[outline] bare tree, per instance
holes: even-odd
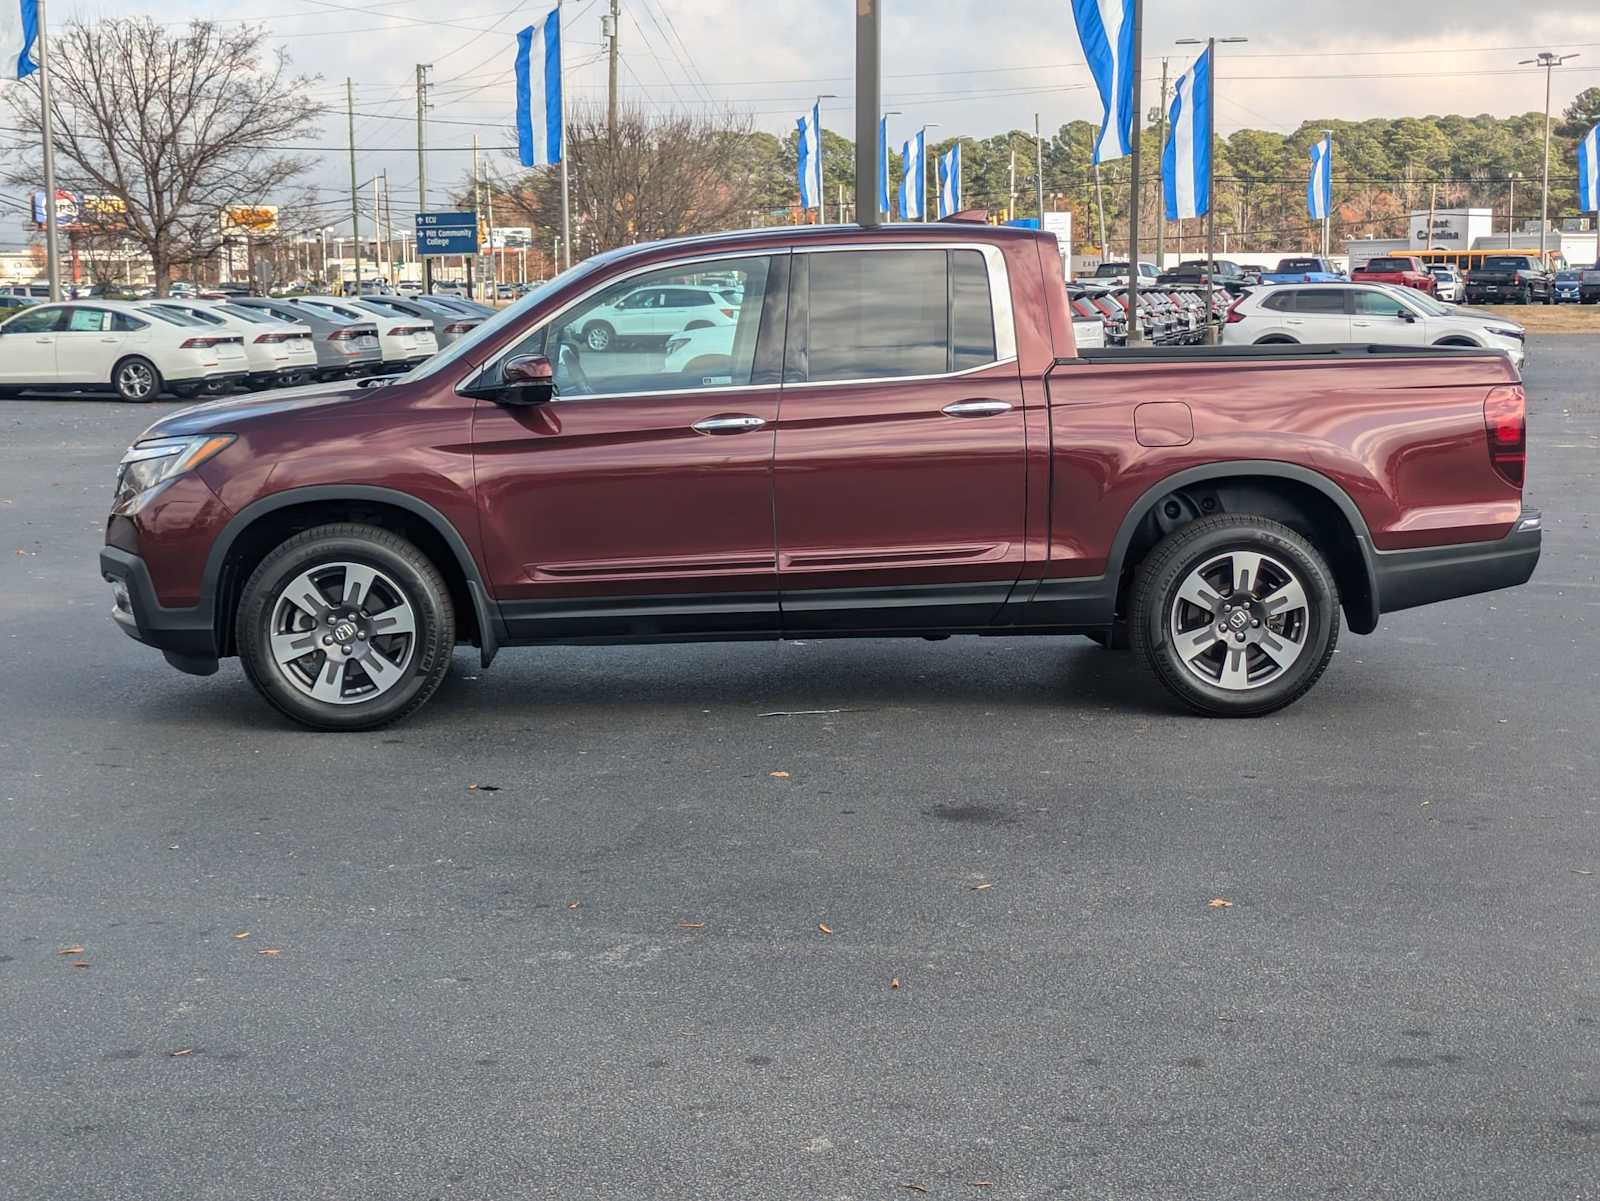
[[[308,170],[313,163],[284,145],[315,134],[321,110],[307,95],[313,79],[290,76],[288,55],[264,50],[265,27],[226,27],[200,19],[173,33],[148,18],[71,23],[51,40],[52,105],[60,187],[119,198],[125,207],[125,236],[151,258],[157,290],[165,295],[173,265],[210,258],[223,242],[221,211],[230,206],[268,204],[277,190]],[[41,138],[37,84],[10,90],[8,97],[18,124],[36,146]],[[40,177],[32,168],[12,173],[13,182],[32,183]]]
[[[748,226],[752,210],[757,207],[755,174],[746,168],[744,148],[750,133],[749,120],[737,115],[646,114],[642,107],[623,107],[615,140],[609,136],[605,106],[579,104],[569,112],[566,143],[576,257],[640,241]],[[524,211],[537,214],[543,230],[560,232],[560,173],[554,168],[535,168],[501,186]]]

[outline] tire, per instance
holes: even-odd
[[[414,545],[395,533],[366,524],[335,524],[302,531],[272,550],[252,573],[243,590],[236,617],[237,646],[248,678],[269,703],[299,724],[328,732],[368,730],[402,719],[423,706],[448,672],[455,640],[455,619],[449,588],[434,563]],[[330,600],[342,594],[348,599],[354,571],[364,582],[357,606]]]
[[[1530,305],[1533,303],[1534,295],[1531,284],[1524,284],[1518,303],[1522,305]]]
[[[584,327],[583,334],[585,344],[590,351],[603,352],[612,344],[616,336],[614,328],[606,321],[595,321]]]
[[[1309,542],[1283,524],[1263,517],[1227,514],[1198,520],[1176,529],[1148,554],[1135,573],[1129,626],[1132,642],[1164,686],[1189,707],[1207,716],[1252,717],[1280,710],[1305,694],[1319,679],[1335,652],[1340,622],[1338,587],[1323,557]],[[1245,577],[1250,593],[1243,601],[1221,583],[1229,575]]]
[[[128,403],[149,403],[155,401],[161,392],[163,384],[160,373],[149,360],[139,356],[135,356],[120,361],[113,369],[111,383],[121,400]]]

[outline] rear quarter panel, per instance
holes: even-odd
[[[1103,574],[1118,530],[1135,503],[1164,479],[1189,468],[1247,460],[1277,461],[1316,471],[1345,491],[1362,511],[1376,549],[1387,550],[1487,540],[1505,535],[1521,512],[1521,493],[1496,475],[1488,459],[1482,404],[1491,388],[1517,380],[1509,361],[1493,356],[1210,363],[1196,361],[1079,363],[1057,367],[1050,378],[1050,418],[1054,483],[1050,500],[1049,576]],[[1133,426],[1138,404],[1164,401],[1187,405],[1193,416],[1193,440],[1183,445],[1141,446]]]

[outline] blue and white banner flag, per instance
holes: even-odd
[[[1133,110],[1134,34],[1134,11],[1137,0],[1071,0],[1079,39],[1103,106],[1103,120],[1094,144],[1092,162],[1098,164],[1129,155],[1137,117]]]
[[[0,0],[0,87],[25,78],[37,69],[32,53],[38,30],[37,0]]]
[[[924,200],[926,189],[926,158],[925,131],[921,131],[902,145],[902,175],[899,187],[899,211],[902,220],[924,220]]]
[[[948,152],[940,157],[938,165],[939,190],[938,217],[942,219],[962,210],[960,145],[959,140]]]
[[[1331,209],[1332,140],[1329,136],[1311,146],[1310,151],[1311,167],[1308,182],[1307,202],[1309,216],[1314,220],[1320,221],[1329,217]]]
[[[822,194],[822,160],[820,130],[820,108],[815,104],[811,113],[797,120],[798,137],[797,175],[801,209],[819,208]]]
[[[1579,178],[1579,212],[1600,212],[1600,124],[1593,128],[1578,142],[1577,155]]]
[[[1208,50],[1200,56],[1176,83],[1174,98],[1169,111],[1170,135],[1162,157],[1166,215],[1169,220],[1198,217],[1210,210],[1211,162],[1213,134],[1213,118],[1210,103],[1211,60]]]
[[[525,167],[557,164],[562,160],[563,111],[562,107],[561,12],[559,7],[550,12],[540,25],[526,27],[516,35],[518,49],[515,62],[517,101],[516,119],[520,162]]]
[[[889,159],[887,139],[887,118],[883,116],[880,120],[878,140],[878,161],[879,205],[880,213],[889,214],[891,210],[889,181]]]

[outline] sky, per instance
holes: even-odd
[[[1243,126],[1289,132],[1306,120],[1536,111],[1544,104],[1544,72],[1516,64],[1544,49],[1581,55],[1554,73],[1554,107],[1558,112],[1579,91],[1600,84],[1600,3],[1595,0],[1457,0],[1427,5],[1381,0],[1211,0],[1146,0],[1144,39],[1147,105],[1153,104],[1164,56],[1180,74],[1193,50],[1171,44],[1180,37],[1244,36],[1249,44],[1221,48],[1218,65],[1219,129],[1225,135]],[[51,26],[73,19],[142,14],[174,27],[192,16],[267,24],[270,44],[285,46],[321,101],[335,106],[312,144],[326,148],[311,181],[328,204],[328,220],[349,227],[344,79],[354,79],[359,180],[387,169],[396,224],[408,223],[417,203],[414,65],[430,62],[434,87],[428,137],[430,201],[437,208],[469,169],[473,134],[487,147],[504,147],[514,104],[511,69],[515,31],[549,11],[544,0],[512,7],[506,0],[371,0],[231,0],[225,3],[51,0]],[[848,134],[853,128],[853,0],[621,0],[622,97],[657,108],[732,109],[748,113],[756,127],[784,134],[819,92],[839,93],[822,104],[824,125]],[[1099,120],[1099,109],[1073,28],[1069,0],[884,0],[883,99],[896,143],[924,122],[939,122],[941,136],[1031,127],[1037,111],[1047,132],[1072,119]],[[600,20],[611,0],[564,0],[569,99],[604,101],[606,79]],[[27,235],[20,225],[0,223],[0,245],[17,246]],[[496,171],[515,167],[496,149],[484,154]]]

